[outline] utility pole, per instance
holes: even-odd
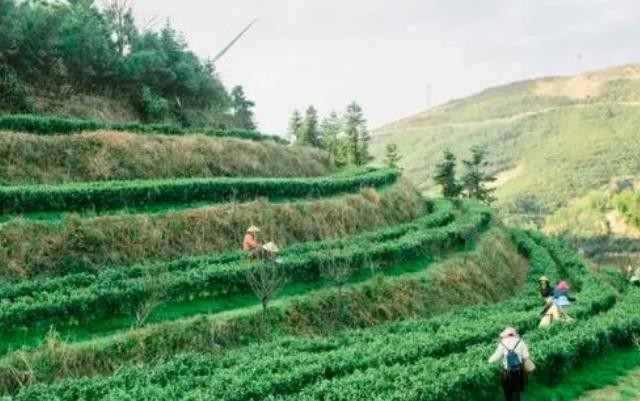
[[[578,71],[581,72],[583,67],[582,64],[583,59],[583,55],[580,53],[579,52],[576,56],[576,59],[578,67]]]
[[[426,86],[426,102],[427,109],[431,108],[432,94],[432,85],[429,83],[427,83]]]

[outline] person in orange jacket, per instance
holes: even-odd
[[[242,248],[249,253],[249,257],[253,259],[260,258],[263,253],[264,253],[262,245],[257,238],[257,234],[261,230],[257,227],[253,225],[246,230],[242,245]]]

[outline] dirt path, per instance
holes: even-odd
[[[640,101],[636,102],[605,102],[581,103],[559,106],[553,106],[533,111],[529,111],[520,113],[505,117],[500,117],[462,122],[433,124],[417,127],[399,127],[399,129],[408,131],[415,130],[422,130],[426,128],[443,128],[441,127],[456,128],[481,127],[485,125],[491,125],[495,123],[507,123],[533,116],[540,115],[563,109],[575,109],[584,108],[588,106],[617,105],[624,106],[640,106]],[[395,128],[383,133],[376,133],[377,129],[372,133],[375,140],[394,135]]]

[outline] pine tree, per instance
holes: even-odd
[[[399,155],[397,145],[394,143],[389,143],[386,147],[385,163],[388,167],[395,168],[399,168],[398,162],[403,158]]]
[[[295,140],[299,142],[300,138],[302,123],[302,116],[298,110],[294,110],[290,119],[288,128],[287,133],[287,137],[291,140]]]
[[[119,55],[124,57],[128,48],[132,43],[137,35],[137,31],[133,14],[131,0],[109,0],[105,2],[104,13],[108,24],[112,32],[112,38],[114,41]]]
[[[310,105],[305,112],[305,116],[300,129],[299,142],[300,144],[305,145],[316,147],[321,147],[320,131],[319,130],[318,113],[314,106]]]
[[[235,86],[231,93],[232,104],[234,112],[234,117],[239,127],[248,130],[255,130],[256,126],[254,122],[254,117],[252,109],[255,105],[255,103],[246,99],[243,88],[242,86]]]
[[[369,151],[369,143],[371,138],[368,130],[366,124],[362,123],[359,135],[358,162],[358,165],[365,165],[374,160]]]
[[[496,177],[490,174],[485,171],[489,163],[486,159],[486,151],[485,147],[475,146],[471,148],[471,160],[462,160],[465,167],[465,172],[462,178],[462,187],[463,191],[467,197],[475,199],[488,204],[496,200],[493,194],[496,188],[489,188],[486,184],[496,181]]]
[[[346,136],[345,151],[347,164],[357,166],[362,166],[372,160],[368,150],[368,143],[370,139],[362,109],[355,101],[347,106],[345,117],[345,126],[344,131]]]
[[[327,118],[323,119],[320,129],[322,148],[326,150],[336,161],[339,157],[339,138],[342,128],[342,123],[337,113],[333,110]]]
[[[460,196],[461,188],[455,177],[456,161],[455,155],[448,150],[444,150],[444,159],[441,163],[436,165],[434,179],[435,183],[442,187],[442,195],[445,197],[455,197]]]

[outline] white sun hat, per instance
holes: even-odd
[[[267,242],[263,247],[264,250],[271,253],[275,253],[279,252],[279,248],[277,246],[274,242]]]
[[[260,230],[257,226],[253,225],[246,230],[246,231],[250,233],[255,233],[260,232]]]

